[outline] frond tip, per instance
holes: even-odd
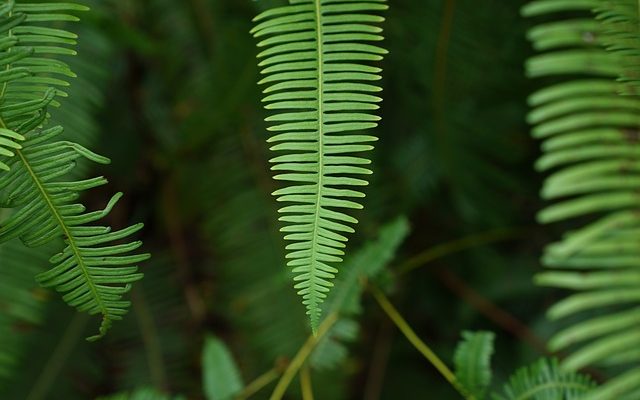
[[[144,275],[137,272],[139,267],[131,265],[144,261],[149,258],[148,254],[128,255],[142,246],[142,242],[138,241],[119,245],[110,245],[111,242],[125,239],[140,230],[144,225],[138,224],[113,233],[109,227],[78,227],[76,235],[65,239],[67,245],[63,251],[49,260],[55,267],[48,271],[38,275],[36,279],[44,287],[51,287],[64,294],[63,300],[80,311],[103,316],[99,334],[87,339],[92,342],[103,337],[111,326],[114,320],[120,320],[130,305],[130,301],[122,301],[122,296],[131,290],[131,283],[141,279]],[[113,197],[104,210],[77,216],[77,224],[84,224],[92,222],[107,215],[123,194],[119,193]]]
[[[361,176],[373,173],[366,167],[371,161],[355,154],[372,150],[376,137],[359,133],[363,130],[374,128],[380,119],[374,112],[382,99],[375,95],[382,89],[370,83],[380,79],[381,69],[367,64],[383,59],[386,49],[366,43],[383,40],[382,29],[374,25],[385,19],[375,13],[388,9],[385,0],[291,0],[290,5],[269,10],[255,18],[257,24],[251,32],[259,41],[258,48],[266,48],[258,56],[264,77],[259,83],[266,85],[264,102],[266,109],[276,111],[265,120],[275,124],[267,129],[274,133],[268,141],[273,144],[271,150],[285,153],[272,159],[272,170],[277,171],[276,180],[288,182],[288,186],[273,192],[279,202],[292,203],[280,209],[285,240],[293,242],[286,247],[288,266],[293,268],[295,287],[302,297],[314,331],[320,319],[321,305],[332,286],[331,282],[338,270],[329,264],[341,262],[347,238],[344,234],[353,233],[356,219],[346,214],[344,209],[362,209],[361,205],[353,199],[363,198],[365,194],[351,188],[369,184]]]

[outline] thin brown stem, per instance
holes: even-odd
[[[543,354],[549,355],[545,342],[540,338],[522,322],[506,311],[499,307],[494,303],[469,286],[451,271],[444,269],[438,269],[437,274],[438,278],[451,290],[464,300],[471,306],[505,331],[510,333],[529,344],[538,351]]]

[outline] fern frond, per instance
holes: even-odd
[[[589,377],[578,373],[570,372],[563,372],[559,366],[557,360],[552,360],[542,359],[530,366],[522,368],[515,373],[504,387],[502,395],[494,395],[494,400],[576,400],[581,399],[596,386]]]
[[[539,170],[550,173],[542,192],[543,197],[554,202],[539,214],[539,220],[544,223],[571,220],[576,228],[546,248],[543,261],[551,271],[540,274],[536,281],[543,285],[578,291],[553,306],[549,311],[550,318],[559,319],[580,316],[584,319],[560,331],[549,343],[553,350],[575,347],[575,352],[562,362],[563,369],[575,370],[591,365],[621,366],[637,376],[640,354],[628,351],[640,345],[640,276],[637,271],[640,258],[640,204],[638,194],[640,186],[640,113],[640,98],[637,93],[638,2],[634,0],[599,1],[535,1],[525,8],[525,15],[565,11],[579,12],[574,16],[532,29],[530,36],[536,48],[545,52],[529,60],[527,70],[531,77],[557,77],[558,82],[532,95],[529,101],[534,108],[529,116],[535,137],[543,140],[544,153],[536,165]],[[603,394],[612,394],[597,399],[623,399],[620,380],[611,380],[600,389]],[[634,385],[624,382],[624,391],[630,393],[640,389],[640,381],[636,380]]]
[[[330,264],[341,262],[348,234],[355,231],[350,225],[357,223],[356,219],[346,214],[346,210],[363,208],[356,200],[365,196],[355,188],[367,185],[367,181],[358,176],[372,174],[366,167],[371,162],[357,153],[370,151],[376,138],[358,132],[376,127],[380,118],[375,113],[381,98],[375,95],[382,89],[370,83],[380,79],[381,69],[366,63],[381,60],[387,50],[364,42],[382,41],[381,28],[374,25],[384,20],[377,13],[387,9],[385,0],[291,0],[289,5],[269,10],[254,18],[257,24],[251,32],[260,40],[258,47],[267,47],[258,56],[264,77],[259,83],[268,85],[264,92],[265,108],[276,112],[265,120],[276,123],[268,129],[275,134],[267,141],[274,144],[270,150],[285,153],[272,159],[276,180],[288,182],[288,186],[273,192],[279,202],[294,203],[280,208],[285,240],[293,242],[287,246],[288,266],[293,268],[295,287],[302,297],[314,331],[318,325],[321,312],[320,306],[332,286],[331,282],[338,270]]]
[[[219,338],[212,336],[208,336],[205,342],[205,346],[202,354],[203,374],[203,387],[205,395],[208,400],[230,400],[236,397],[242,390],[244,386],[240,373],[231,353],[225,344]]]
[[[137,241],[125,244],[112,244],[129,237],[142,228],[141,223],[113,233],[109,227],[88,225],[105,218],[123,194],[116,194],[102,211],[86,212],[84,206],[75,202],[83,191],[105,184],[106,180],[101,177],[77,181],[64,180],[64,176],[75,167],[76,161],[83,158],[105,165],[110,161],[73,142],[55,140],[62,131],[61,127],[43,128],[47,118],[46,107],[58,104],[55,100],[56,92],[51,86],[68,86],[66,78],[74,76],[66,64],[49,55],[74,55],[75,34],[47,25],[53,23],[78,19],[66,12],[86,10],[83,6],[66,3],[43,3],[15,4],[11,1],[5,4],[0,19],[0,43],[6,44],[0,58],[8,61],[0,75],[1,91],[0,128],[9,130],[23,136],[22,149],[15,149],[16,156],[6,162],[10,170],[0,175],[0,206],[16,210],[0,227],[0,243],[18,237],[28,246],[37,247],[59,238],[65,239],[66,248],[50,259],[54,266],[50,271],[38,275],[37,279],[43,286],[53,288],[65,294],[62,299],[80,311],[103,315],[99,334],[88,339],[94,340],[103,336],[114,321],[122,318],[130,304],[121,297],[131,289],[131,283],[143,277],[134,265],[148,258],[148,254],[130,255],[142,245]]]
[[[456,348],[454,356],[455,372],[456,378],[465,390],[476,399],[484,399],[492,378],[491,359],[494,349],[495,334],[491,332],[470,332],[466,331],[462,333],[462,340]]]

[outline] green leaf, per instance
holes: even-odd
[[[523,10],[526,15],[544,15],[548,17],[527,35],[539,52],[526,63],[529,76],[546,78],[554,83],[532,95],[529,102],[533,107],[528,120],[534,124],[532,135],[542,140],[544,153],[535,166],[548,174],[541,195],[551,203],[537,216],[541,223],[566,222],[571,228],[559,241],[546,246],[543,262],[550,270],[537,275],[536,282],[541,285],[575,291],[548,309],[549,318],[569,321],[550,341],[551,350],[571,352],[562,362],[563,369],[575,371],[590,366],[615,366],[622,376],[635,376],[639,370],[640,353],[632,351],[639,343],[640,276],[637,271],[640,266],[640,203],[637,198],[640,187],[640,115],[638,65],[640,26],[638,2],[634,0],[599,1],[566,0],[560,1],[541,0],[532,2]],[[619,400],[640,392],[640,380],[617,378],[598,389],[598,400]]]
[[[205,345],[202,357],[204,390],[207,400],[229,400],[242,391],[244,386],[240,373],[230,352],[224,343],[219,339],[212,336],[208,336],[205,341]]]
[[[494,349],[495,334],[491,332],[470,332],[466,331],[462,333],[462,341],[458,344],[454,355],[455,375],[457,380],[467,392],[479,400],[485,398],[486,392],[491,382],[492,376],[491,363],[491,359]]]
[[[50,259],[54,268],[38,275],[37,280],[42,286],[53,288],[64,294],[63,300],[81,312],[103,316],[98,334],[88,339],[95,340],[104,336],[114,321],[122,319],[131,304],[122,298],[131,288],[132,283],[142,278],[136,264],[149,258],[149,254],[135,254],[142,244],[138,241],[121,243],[142,228],[141,223],[115,232],[111,227],[94,225],[109,214],[123,194],[118,193],[109,200],[103,210],[88,212],[77,200],[84,191],[106,184],[104,177],[73,181],[67,177],[79,160],[87,160],[106,165],[109,160],[76,143],[56,139],[64,130],[60,126],[46,127],[49,117],[48,108],[59,107],[57,97],[67,95],[55,88],[66,87],[75,75],[67,64],[55,57],[75,54],[75,34],[59,28],[60,22],[78,20],[69,13],[88,10],[85,6],[71,3],[34,3],[8,2],[0,8],[0,36],[3,45],[0,51],[0,79],[2,86],[0,93],[0,158],[8,147],[12,150],[0,160],[0,169],[7,170],[0,175],[0,207],[14,211],[0,223],[0,243],[19,238],[29,247],[37,247],[60,239],[64,240],[65,247]]]
[[[274,134],[269,139],[271,150],[282,153],[271,159],[275,179],[288,185],[274,192],[278,202],[289,203],[280,209],[285,240],[293,242],[286,247],[288,263],[295,275],[295,288],[302,297],[314,331],[318,326],[321,314],[321,303],[326,299],[338,270],[332,264],[341,263],[348,234],[355,232],[351,225],[358,221],[346,212],[362,208],[358,200],[365,195],[355,188],[369,184],[363,177],[372,173],[366,166],[371,162],[360,153],[374,149],[370,143],[378,139],[369,135],[361,135],[360,131],[376,127],[380,117],[374,113],[381,99],[375,95],[382,89],[369,83],[381,79],[379,68],[368,65],[372,61],[380,61],[387,50],[368,43],[382,41],[381,30],[372,24],[384,20],[377,13],[388,9],[383,0],[360,1],[346,0],[341,2],[314,0],[297,0],[286,6],[268,10],[255,18],[256,24],[251,32],[260,42],[259,65],[262,69],[266,110],[279,110],[266,119],[273,124],[267,129]]]

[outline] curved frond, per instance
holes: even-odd
[[[536,165],[539,170],[549,173],[542,192],[544,198],[554,202],[538,215],[542,223],[570,221],[574,229],[546,248],[543,261],[550,270],[537,276],[538,284],[577,291],[548,310],[552,319],[571,318],[573,324],[559,332],[550,342],[552,349],[576,349],[562,364],[564,369],[575,370],[591,365],[622,367],[637,375],[640,353],[633,351],[640,343],[640,245],[640,199],[637,192],[640,187],[640,98],[637,93],[638,2],[633,0],[599,1],[570,0],[559,2],[545,0],[533,2],[525,8],[525,14],[538,15],[565,11],[563,18],[532,29],[529,36],[539,53],[528,61],[527,70],[531,77],[543,77],[556,82],[529,97],[533,109],[529,115],[530,122],[534,124],[533,135],[542,140],[544,153]],[[640,379],[632,385],[625,381],[623,391],[619,380],[615,379],[603,385],[601,399],[618,399],[640,388]],[[583,318],[575,324],[576,316]]]
[[[106,184],[106,179],[101,177],[77,181],[66,180],[65,176],[81,158],[105,165],[110,161],[73,142],[55,140],[62,131],[61,127],[45,128],[48,107],[58,105],[55,96],[65,94],[52,88],[69,86],[68,79],[75,76],[64,62],[50,58],[55,55],[73,55],[76,35],[52,26],[57,22],[78,20],[68,12],[87,10],[84,6],[68,3],[33,3],[23,4],[10,1],[3,6],[0,15],[0,60],[4,60],[4,69],[0,74],[0,100],[0,128],[25,138],[20,147],[14,150],[15,156],[6,162],[10,170],[0,175],[0,206],[16,210],[0,227],[0,243],[18,237],[28,246],[37,247],[62,237],[67,245],[63,251],[51,258],[54,268],[37,276],[41,284],[63,293],[66,302],[80,311],[102,315],[103,319],[99,334],[89,339],[94,340],[104,335],[114,320],[121,319],[130,304],[121,297],[131,289],[131,283],[141,278],[135,265],[149,257],[145,254],[130,254],[141,246],[141,242],[118,244],[142,228],[140,224],[113,232],[110,227],[89,225],[105,218],[123,194],[116,194],[107,204],[104,210],[89,212],[77,200],[84,191]]]
[[[491,360],[494,350],[494,346],[495,334],[491,332],[472,332],[466,331],[462,333],[462,340],[456,348],[454,356],[455,372],[456,379],[465,390],[476,399],[483,399],[491,383],[492,375]]]
[[[274,134],[267,140],[274,145],[270,149],[283,154],[271,159],[276,180],[287,182],[288,186],[273,192],[279,202],[290,203],[280,209],[280,220],[287,225],[282,229],[289,244],[287,257],[295,275],[296,288],[302,297],[314,331],[318,324],[321,312],[320,306],[332,286],[331,282],[338,270],[331,264],[341,262],[348,234],[354,232],[351,225],[358,222],[345,211],[362,208],[357,200],[365,196],[357,188],[368,184],[362,177],[372,173],[366,166],[371,162],[359,154],[373,149],[372,143],[378,139],[359,131],[375,128],[380,118],[374,113],[379,107],[381,88],[372,83],[380,79],[380,68],[368,64],[382,59],[387,50],[368,43],[382,41],[381,29],[375,25],[384,20],[378,13],[387,9],[384,0],[291,0],[289,5],[269,10],[256,17],[253,35],[261,41],[257,45],[264,49],[258,56],[264,77],[259,83],[267,85],[264,101],[266,109],[275,112],[265,120],[274,124],[268,130]]]

